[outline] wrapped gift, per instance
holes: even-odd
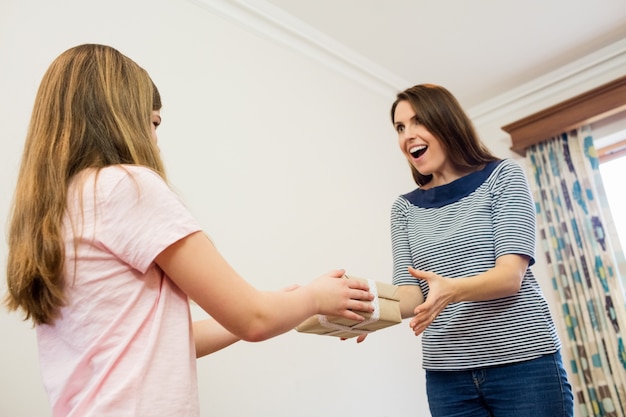
[[[333,316],[317,315],[309,318],[295,328],[298,332],[332,336],[344,338],[351,338],[366,333],[370,333],[402,322],[399,301],[399,287],[394,285],[351,276],[344,276],[348,279],[356,279],[368,282],[369,290],[374,296],[372,303],[374,307],[374,311],[370,313],[356,312],[366,319],[361,322],[340,317]]]

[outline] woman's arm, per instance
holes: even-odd
[[[261,341],[289,331],[311,315],[320,314],[339,316],[362,322],[363,318],[354,311],[373,312],[373,307],[369,302],[373,297],[368,291],[367,283],[357,280],[342,279],[343,271],[333,271],[314,280],[309,284],[290,291],[259,291],[243,279],[227,262],[204,233],[196,232],[171,245],[157,256],[156,262],[173,281],[193,300],[228,331],[238,338],[249,341]]]
[[[415,309],[424,302],[424,298],[420,286],[416,285],[403,285],[399,286],[400,310],[402,319],[406,319],[415,315]]]
[[[472,277],[458,278],[444,278],[432,272],[422,271],[409,268],[411,275],[418,279],[427,281],[429,288],[429,292],[425,302],[414,309],[415,317],[408,323],[417,335],[424,331],[449,303],[464,301],[483,301],[506,297],[516,294],[520,290],[522,281],[530,260],[528,256],[508,254],[497,258],[494,267],[481,274]]]

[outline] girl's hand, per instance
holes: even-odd
[[[356,343],[360,343],[364,341],[368,334],[366,333],[362,334],[360,334],[356,339]],[[348,338],[343,338],[343,337],[339,339],[343,341],[348,340]]]
[[[313,293],[317,304],[317,314],[343,317],[351,320],[362,321],[365,319],[354,311],[367,312],[373,312],[374,308],[370,302],[374,297],[369,291],[369,287],[367,283],[359,280],[343,278],[345,271],[341,270],[335,270],[314,280],[308,287]]]

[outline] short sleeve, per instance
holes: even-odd
[[[527,179],[523,170],[518,164],[511,160],[505,160],[501,165],[500,170],[493,184],[491,191],[493,200],[492,205],[495,251],[496,258],[506,254],[516,254],[530,257],[530,265],[534,264],[536,233],[536,216],[534,204]]]
[[[409,237],[407,212],[408,208],[408,201],[402,197],[398,197],[392,206],[390,220],[392,249],[393,263],[393,270],[392,283],[395,285],[417,285],[418,281],[408,273],[408,267],[412,265]]]
[[[98,181],[98,199],[101,199],[100,208],[96,214],[96,233],[101,244],[122,260],[142,273],[145,273],[156,257],[167,247],[194,232],[202,229],[180,199],[160,176],[148,168],[133,166],[117,167],[118,172],[114,176],[100,175]]]

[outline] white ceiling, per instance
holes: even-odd
[[[303,26],[329,37],[348,51],[382,69],[391,84],[401,89],[420,83],[436,83],[447,87],[466,108],[471,108],[621,40],[626,39],[626,0],[341,0],[266,0],[272,5],[294,18],[291,22],[302,22]]]

